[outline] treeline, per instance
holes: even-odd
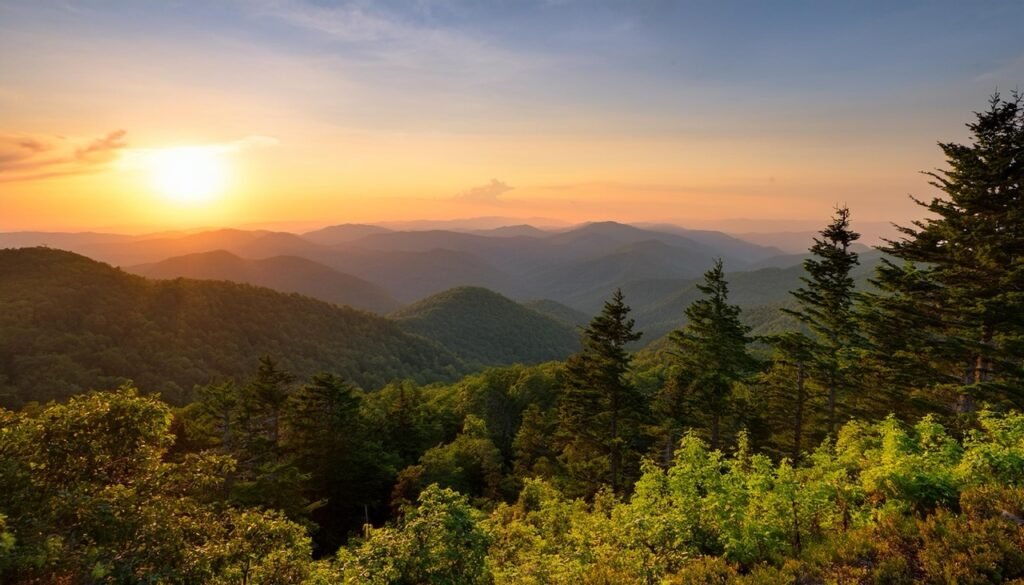
[[[816,240],[790,315],[804,328],[755,340],[732,302],[721,261],[706,272],[700,298],[686,310],[687,324],[658,349],[634,357],[628,349],[638,337],[625,297],[617,291],[582,333],[581,350],[563,363],[494,369],[447,386],[397,382],[367,394],[335,374],[298,378],[267,357],[249,381],[201,386],[193,403],[177,411],[127,390],[16,413],[3,411],[1,488],[13,498],[0,506],[6,521],[0,567],[15,583],[55,577],[75,581],[483,583],[655,583],[996,582],[1024,577],[1024,417],[1010,411],[1024,407],[1024,211],[1020,189],[1024,172],[1024,110],[1020,99],[994,99],[973,125],[971,145],[942,144],[949,168],[932,176],[944,195],[921,203],[930,214],[888,245],[872,292],[856,292],[850,273],[858,263],[848,209],[841,207]],[[162,513],[169,529],[158,534],[147,524]]]

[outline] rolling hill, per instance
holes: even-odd
[[[92,388],[110,388],[129,378],[145,391],[161,392],[166,399],[179,404],[187,400],[194,385],[230,377],[241,379],[251,374],[257,357],[269,353],[299,376],[325,370],[341,374],[366,388],[375,388],[397,378],[409,377],[423,382],[452,379],[467,370],[461,360],[435,342],[403,332],[394,321],[297,295],[236,283],[194,280],[151,281],[70,252],[43,248],[0,250],[0,404],[10,406],[65,397]]]
[[[220,250],[170,258],[156,263],[140,265],[124,268],[129,272],[150,278],[160,279],[187,278],[207,280],[224,280],[261,286],[284,292],[293,292],[332,303],[384,314],[391,312],[399,308],[401,304],[384,289],[370,282],[341,272],[304,258],[293,256],[280,256],[257,260],[245,259],[226,251]]]
[[[537,312],[554,318],[574,326],[584,326],[588,324],[592,317],[586,313],[579,311],[561,303],[548,299],[538,299],[522,302],[522,305]]]
[[[565,358],[579,348],[579,336],[573,325],[527,308],[495,292],[480,287],[459,287],[432,296],[405,308],[392,315],[403,330],[435,340],[471,364],[498,365],[518,362],[534,363]]]

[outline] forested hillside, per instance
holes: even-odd
[[[190,280],[150,281],[71,253],[43,248],[0,250],[0,394],[5,405],[62,398],[93,388],[110,388],[129,378],[146,392],[159,392],[174,404],[190,400],[193,385],[246,375],[260,355],[273,354],[297,374],[326,370],[339,372],[362,386],[373,388],[400,377],[425,381],[449,379],[464,371],[461,361],[439,345],[405,333],[387,319],[303,297],[235,283]]]
[[[436,341],[470,363],[495,365],[519,362],[529,364],[565,358],[579,348],[579,335],[572,325],[530,309],[492,291],[476,287],[461,287],[434,295],[392,314],[402,329]]]

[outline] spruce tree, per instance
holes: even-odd
[[[805,285],[791,293],[797,301],[799,309],[782,309],[807,325],[815,335],[815,343],[811,351],[811,371],[826,392],[827,406],[827,426],[829,434],[835,434],[839,396],[850,388],[850,356],[854,346],[857,330],[854,308],[855,283],[850,272],[859,262],[858,254],[849,248],[861,236],[850,229],[850,213],[848,207],[838,207],[831,223],[818,234],[809,250],[812,256],[804,261],[803,266],[806,275],[800,278]]]
[[[734,384],[751,374],[756,367],[756,362],[747,350],[750,328],[740,322],[740,307],[728,303],[728,284],[725,278],[723,264],[720,258],[704,276],[704,283],[696,285],[704,297],[693,302],[686,310],[688,322],[685,329],[672,332],[671,339],[677,345],[681,368],[690,381],[691,390],[702,402],[710,419],[710,441],[712,448],[719,448],[721,432],[721,420],[729,411],[732,405],[731,396]]]
[[[630,309],[625,303],[621,290],[616,290],[611,300],[606,302],[601,313],[593,319],[584,332],[582,342],[583,350],[568,359],[566,367],[566,386],[559,405],[560,433],[563,445],[561,459],[581,495],[593,495],[601,485],[608,485],[618,491],[629,485],[627,476],[631,476],[638,458],[637,443],[644,404],[641,396],[625,379],[632,359],[625,345],[640,338],[641,334],[634,331],[634,320],[628,317]]]
[[[309,503],[302,494],[302,486],[308,478],[300,472],[285,444],[284,436],[289,398],[294,390],[294,376],[284,370],[269,356],[260,357],[257,373],[252,381],[240,389],[239,400],[238,428],[233,454],[238,464],[232,487],[232,499],[241,504],[266,506],[284,510],[293,520],[305,516]]]
[[[765,415],[775,433],[772,439],[780,455],[789,457],[794,463],[799,462],[815,424],[815,393],[808,375],[809,366],[813,359],[814,341],[802,333],[793,331],[768,338],[775,350],[771,366],[761,377],[761,384],[765,391],[766,402]]]
[[[396,472],[397,458],[385,453],[373,429],[368,428],[360,412],[364,393],[337,375],[320,373],[293,392],[287,406],[287,450],[299,471],[306,479],[303,485],[307,501],[314,502],[312,517],[320,529],[317,535],[317,542],[330,551],[341,544],[347,532],[365,522],[372,506],[387,494]]]
[[[951,389],[957,411],[974,411],[977,400],[1021,399],[1022,361],[1024,354],[1024,204],[1021,187],[1024,182],[1024,105],[1020,94],[1015,93],[1009,101],[993,95],[988,108],[967,125],[971,132],[970,144],[940,143],[948,168],[926,173],[940,193],[929,201],[913,198],[930,216],[900,229],[902,238],[888,241],[884,251],[904,263],[885,261],[878,271],[877,283],[891,299],[885,305],[888,317],[917,329],[920,348],[910,356],[931,373],[924,382],[936,390]]]
[[[654,423],[646,430],[655,443],[651,456],[666,469],[673,464],[676,446],[692,423],[699,408],[691,391],[691,381],[686,377],[684,372],[674,371],[678,369],[674,367],[651,401],[651,412]]]

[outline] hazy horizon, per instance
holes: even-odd
[[[607,219],[597,219],[579,222],[562,222],[551,218],[482,216],[444,219],[419,219],[404,221],[385,220],[360,222],[303,221],[295,222],[264,222],[230,225],[204,225],[165,229],[154,226],[101,226],[79,229],[73,227],[41,229],[9,230],[0,225],[0,234],[35,233],[88,233],[143,237],[198,233],[222,230],[263,231],[302,234],[334,226],[351,225],[364,225],[380,227],[395,231],[450,231],[483,232],[509,227],[528,226],[552,233],[564,232],[594,223],[619,223],[655,230],[673,229],[720,232],[764,246],[777,247],[787,252],[803,251],[810,242],[808,235],[817,233],[823,227],[813,220],[777,220],[769,221],[740,218],[688,225],[666,221],[647,221],[619,222]],[[869,246],[879,245],[887,238],[897,235],[895,227],[889,222],[854,221],[851,225],[861,234],[860,243]],[[808,244],[793,244],[805,238]]]

